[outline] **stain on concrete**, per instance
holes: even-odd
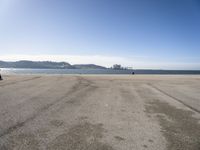
[[[175,108],[177,107],[172,106],[165,102],[162,102],[158,100],[154,100],[154,102],[151,102],[146,105],[146,112],[150,113],[159,114],[155,116],[159,119],[160,125],[161,125],[163,134],[168,142],[167,147],[170,150],[200,150],[200,125],[198,122],[199,120],[193,117],[193,113],[192,111],[188,111],[181,109]],[[165,117],[162,116],[165,115]],[[168,119],[165,118],[167,117]]]
[[[44,128],[40,128],[42,129],[38,129],[36,133],[39,137],[46,138],[47,138],[49,130],[50,129]]]
[[[8,141],[3,144],[5,145],[0,146],[0,149],[3,150],[37,150],[41,149],[39,147],[39,142],[38,142],[33,134],[21,134],[19,135],[10,137]]]
[[[47,149],[50,150],[115,150],[109,144],[100,142],[100,138],[101,139],[103,135],[102,134],[104,130],[101,124],[92,124],[88,122],[83,122],[81,123],[76,125],[71,128],[65,133],[58,136],[50,143],[48,144]]]
[[[115,136],[115,139],[119,141],[124,141],[125,139],[124,138],[119,136]]]
[[[151,143],[155,142],[151,139],[147,140]]]
[[[126,110],[125,109],[121,109],[121,112],[126,112]]]
[[[143,145],[144,148],[148,148],[148,146],[147,145]]]
[[[59,127],[63,125],[65,123],[61,120],[53,120],[49,123],[52,123],[50,124],[56,127]]]
[[[87,120],[89,118],[86,116],[82,116],[78,118],[81,120]]]

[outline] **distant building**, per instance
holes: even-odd
[[[111,68],[115,70],[129,70],[130,69],[131,71],[132,67],[123,67],[119,64],[114,64]]]
[[[120,70],[123,69],[121,65],[118,64],[114,64],[112,68],[116,70]]]

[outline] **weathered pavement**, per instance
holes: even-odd
[[[68,76],[63,76],[59,75],[53,76],[13,76],[5,76],[3,81],[0,81],[0,150],[83,150],[200,150],[200,76],[152,76],[148,75],[144,76],[80,76],[76,75]]]

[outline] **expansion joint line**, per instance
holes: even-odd
[[[185,106],[198,113],[200,113],[200,110],[197,109],[187,104],[180,99],[177,98],[173,96],[159,88],[154,85],[153,85],[150,83],[147,84],[150,86],[161,93],[171,98],[176,101],[177,101]]]

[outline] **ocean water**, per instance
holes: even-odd
[[[178,74],[187,74],[196,75],[200,75],[200,70],[122,70],[104,69],[19,69],[5,68],[1,68],[1,74],[132,74],[133,71],[136,74]]]

